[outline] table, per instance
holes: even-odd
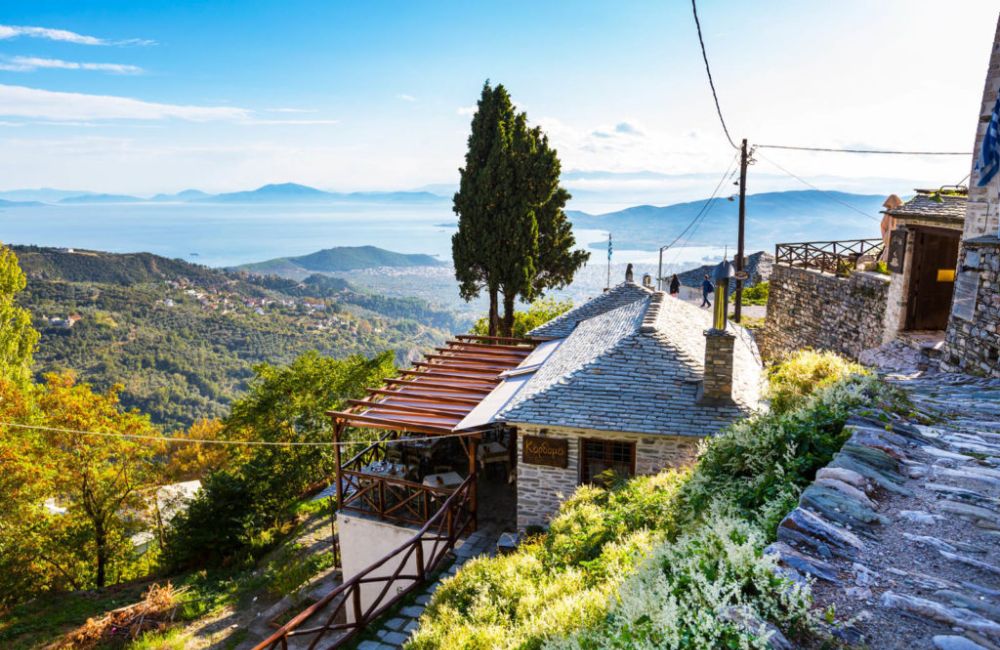
[[[456,488],[462,484],[464,479],[455,471],[427,475],[423,481],[423,485],[427,487],[438,488],[447,488],[451,489]]]
[[[366,466],[361,469],[361,473],[367,475],[375,477],[405,479],[415,471],[414,467],[400,463],[396,463],[385,461],[375,461]]]
[[[497,442],[488,442],[478,446],[477,451],[477,460],[484,469],[486,464],[493,463],[509,463],[509,452],[507,447],[501,443]]]

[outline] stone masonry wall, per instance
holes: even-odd
[[[517,528],[522,531],[529,526],[546,526],[562,502],[574,492],[580,483],[580,447],[582,438],[636,442],[636,475],[654,475],[665,468],[685,465],[694,461],[700,439],[695,437],[642,435],[557,427],[518,426],[517,503]],[[523,439],[525,435],[568,439],[568,463],[566,469],[523,463]]]
[[[766,321],[759,343],[764,359],[772,359],[805,347],[835,351],[854,359],[865,349],[878,347],[883,343],[886,311],[890,281],[888,276],[865,272],[856,272],[846,279],[814,271],[775,264],[771,278]]]
[[[1000,293],[997,286],[1000,281],[1000,242],[993,238],[977,238],[963,242],[958,263],[961,273],[978,273],[978,289],[974,315],[971,321],[952,315],[946,335],[946,346],[942,361],[942,369],[946,371],[961,372],[975,375],[1000,377]]]
[[[986,186],[978,187],[979,173],[975,168],[975,162],[979,157],[983,140],[1000,88],[1000,19],[997,28],[987,72],[982,101],[978,115],[965,228],[958,263],[958,282],[975,280],[973,274],[978,273],[977,291],[973,318],[969,320],[955,314],[954,305],[946,334],[946,343],[942,359],[942,369],[1000,377],[1000,342],[998,332],[1000,325],[1000,288],[998,284],[998,260],[1000,256],[1000,174],[996,175]]]

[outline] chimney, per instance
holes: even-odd
[[[713,311],[713,326],[705,332],[706,342],[704,368],[704,378],[698,401],[703,404],[725,405],[733,403],[732,393],[734,360],[735,335],[727,331],[729,282],[734,273],[733,266],[725,259],[713,271],[713,282],[715,286],[715,303]]]
[[[626,268],[625,279],[626,283],[634,283],[633,266],[631,263],[628,263]]]

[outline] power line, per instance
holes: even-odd
[[[822,196],[866,217],[880,223],[881,220],[867,213],[853,205],[842,200],[833,195],[828,191],[816,186],[788,170],[776,162],[761,154],[761,158],[765,160],[783,172],[807,186],[820,192]]]
[[[663,251],[668,250],[681,239],[696,222],[706,214],[709,207],[711,205],[723,184],[731,174],[733,164],[736,160],[735,156],[726,169],[717,185],[708,199],[704,203],[699,211],[691,221],[671,243],[662,248]]]
[[[968,152],[919,151],[894,150],[882,149],[875,150],[869,149],[835,148],[800,146],[757,144],[756,148],[763,148],[789,150],[820,152],[862,154],[897,155],[932,156],[971,156],[972,154]]]
[[[292,447],[332,447],[339,446],[344,447],[366,442],[362,440],[335,442],[291,441],[254,441],[202,439],[97,431],[82,430],[65,428],[40,426],[0,421],[0,426],[6,426],[14,428],[81,435],[155,441],[167,443],[188,443],[245,446]],[[386,444],[427,441],[427,437],[422,438],[403,438],[389,439],[378,441]],[[438,439],[458,437],[469,437],[469,433],[457,433],[429,436]]]
[[[708,205],[701,218],[693,228],[688,236],[684,239],[683,243],[686,244],[690,243],[696,235],[700,227],[704,222],[715,203],[714,202],[710,205]],[[671,265],[676,264],[682,252],[678,249],[674,254],[670,262]],[[738,168],[734,168],[725,180],[729,181],[736,175]]]
[[[697,12],[696,0],[692,0],[692,8],[696,25],[698,37],[707,75],[720,122],[726,137],[730,145],[735,149],[739,148],[734,142],[729,132],[723,116],[713,79],[708,60],[700,23]]]

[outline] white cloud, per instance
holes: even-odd
[[[301,114],[314,113],[318,112],[317,109],[311,109],[288,107],[277,107],[264,109],[267,112],[289,114]]]
[[[107,41],[96,37],[80,34],[66,30],[40,27],[24,26],[0,25],[0,40],[22,36],[87,45],[107,45]]]
[[[81,34],[67,30],[33,26],[0,25],[0,40],[10,39],[23,36],[27,37],[85,45],[117,45],[121,46],[138,45],[142,46],[155,44],[154,40],[134,38],[112,41],[93,36]]]
[[[295,125],[308,126],[335,125],[340,123],[340,120],[334,119],[256,119],[252,118],[250,119],[242,120],[238,123],[249,125]]]
[[[463,116],[471,116],[475,114],[477,110],[477,106],[464,106],[457,108],[457,114]]]
[[[397,94],[395,98],[408,102],[417,102],[417,97],[407,94]]]
[[[124,97],[50,91],[26,87],[0,84],[0,116],[55,120],[150,120],[177,119],[196,122],[222,120],[233,121],[250,120],[252,116],[247,109],[224,106],[197,106],[156,103]]]
[[[116,74],[139,74],[143,72],[142,68],[133,65],[110,63],[79,62],[45,58],[17,56],[0,61],[0,70],[23,72],[28,72],[40,69],[53,69],[98,71]]]

